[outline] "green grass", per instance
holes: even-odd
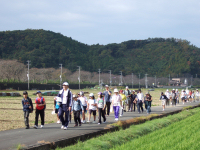
[[[114,150],[128,150],[133,148],[136,150],[169,150],[173,149],[178,150],[187,150],[191,149],[192,150],[196,150],[200,149],[200,141],[199,143],[200,137],[200,130],[199,126],[200,122],[200,113],[198,113],[194,115],[187,118],[183,120],[172,124],[167,127],[164,128],[153,132],[147,135],[143,136],[140,137],[124,144],[119,147],[115,147],[111,149]]]
[[[112,133],[108,133],[104,135],[94,138],[91,139],[84,142],[80,142],[80,141],[76,144],[72,146],[69,146],[65,148],[61,149],[57,148],[57,150],[62,150],[66,149],[75,150],[88,150],[92,149],[93,150],[106,149],[110,149],[114,147],[115,146],[117,147],[123,145],[123,143],[126,143],[133,140],[152,132],[153,132],[162,128],[166,127],[175,122],[178,122],[194,114],[198,113],[199,116],[200,114],[199,112],[200,108],[195,108],[197,109],[187,110],[183,111],[178,114],[177,114],[160,119],[156,119],[151,121],[147,121],[146,123],[138,125],[133,125],[129,128],[125,130],[120,130]],[[132,149],[134,147],[133,146],[128,149]]]

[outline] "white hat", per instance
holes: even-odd
[[[105,87],[110,87],[107,85],[105,85]]]
[[[170,91],[168,89],[165,91]]]
[[[198,90],[197,88],[196,90]]]
[[[117,92],[118,94],[118,89],[114,89],[114,93]]]
[[[127,89],[130,87],[126,86],[126,90]]]
[[[184,89],[181,90],[184,91]]]
[[[131,91],[134,92],[135,92],[135,90]]]
[[[80,96],[84,95],[84,92],[82,90],[80,93]]]
[[[68,86],[69,86],[68,82],[64,82],[63,85]]]
[[[178,89],[175,90],[178,91]]]
[[[92,93],[90,93],[89,96],[92,97],[95,95]]]
[[[74,96],[73,94],[73,98],[76,98],[77,97],[76,93]]]
[[[174,88],[173,91],[175,90]]]

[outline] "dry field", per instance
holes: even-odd
[[[0,122],[1,126],[0,127],[0,131],[19,128],[25,127],[24,122],[22,106],[21,102],[22,98],[23,97],[0,97],[0,111],[1,109],[0,118]],[[45,99],[47,104],[45,114],[45,124],[51,123],[55,123],[57,121],[56,119],[56,115],[52,115],[51,113],[53,109],[53,100],[54,96],[44,96]],[[154,106],[156,105],[157,106],[161,104],[159,100],[161,91],[166,91],[166,89],[157,89],[154,91],[150,91],[150,93],[153,97],[153,101],[152,105]],[[85,89],[82,91],[92,93],[96,94],[95,95],[95,97],[97,97],[97,93],[101,90],[92,89],[94,90],[89,89]],[[34,124],[35,114],[33,113],[31,113],[29,119],[30,126],[33,126]],[[31,91],[28,91],[29,95],[33,102],[34,103],[36,96],[32,94],[36,92],[37,91]],[[72,93],[76,93],[81,92],[78,90],[72,90]],[[145,89],[141,89],[144,94],[147,92],[149,92]],[[17,91],[21,94],[21,96],[23,91]],[[86,94],[86,97],[90,96],[88,95],[90,94]],[[34,106],[35,108],[35,103]]]

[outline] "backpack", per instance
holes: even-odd
[[[45,98],[41,97],[41,103],[44,104],[43,99]],[[44,111],[46,109],[46,105],[44,105]],[[36,98],[36,102],[38,102],[38,98]]]
[[[33,112],[33,105],[30,104],[32,104],[32,102],[30,98],[28,96],[27,99],[30,105],[31,105],[31,109],[30,111],[29,109],[29,113]],[[25,99],[22,100],[25,101]]]
[[[176,95],[176,93],[173,93],[172,95],[172,99],[175,99]]]

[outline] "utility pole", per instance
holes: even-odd
[[[169,83],[170,81],[170,73],[169,75]]]
[[[140,88],[140,72],[139,74],[139,90]]]
[[[99,87],[100,85],[100,81],[101,83],[100,79],[100,75],[101,69],[98,69],[99,75]]]
[[[121,85],[122,85],[122,71],[120,71]]]
[[[146,88],[148,88],[148,84],[147,75],[149,74],[145,74],[145,84]]]
[[[157,83],[156,78],[156,74],[155,77],[155,87],[156,85],[156,81]]]
[[[191,87],[192,85],[192,80],[193,76],[191,74]]]
[[[29,70],[30,62],[32,61],[29,60],[27,61],[28,65],[28,70],[27,74],[28,82],[28,91],[29,89]]]
[[[133,72],[132,74],[132,90],[133,88]]]
[[[60,82],[60,90],[61,88],[62,76],[62,64],[59,64],[61,69]]]
[[[197,79],[197,75],[196,73],[196,77]]]
[[[109,70],[110,76],[110,87],[111,85],[111,81],[112,83],[111,78],[111,70]]]
[[[80,89],[80,66],[76,66],[79,68],[79,78],[78,76],[79,84],[79,91]]]

